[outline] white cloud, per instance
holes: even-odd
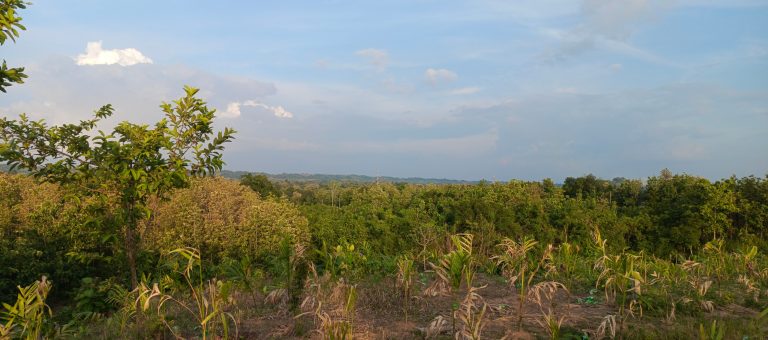
[[[280,106],[270,106],[260,102],[253,100],[247,100],[243,102],[231,102],[227,105],[227,109],[220,114],[222,117],[231,118],[236,118],[241,116],[241,106],[250,107],[256,107],[264,109],[271,112],[275,116],[279,118],[293,118],[293,113],[287,111],[284,107]]]
[[[237,102],[232,102],[227,105],[227,109],[219,114],[221,117],[230,118],[236,118],[242,115],[240,109],[241,103]]]
[[[671,1],[655,0],[618,0],[614,1],[594,0],[583,0],[581,4],[581,13],[582,21],[571,29],[561,30],[546,28],[540,30],[543,35],[559,40],[558,46],[544,55],[544,60],[548,62],[563,60],[593,49],[600,49],[625,55],[652,63],[670,66],[677,66],[663,58],[630,44],[629,40],[638,28],[658,18],[674,5]]]
[[[375,67],[379,71],[383,71],[387,68],[389,61],[389,55],[385,50],[370,48],[356,51],[355,54],[368,59],[370,64]]]
[[[121,66],[129,66],[137,64],[150,64],[154,62],[135,48],[103,50],[101,41],[96,42],[88,42],[85,53],[78,55],[75,59],[77,65],[85,66],[86,65],[110,65],[117,64]]]
[[[426,79],[430,84],[435,85],[445,82],[450,82],[454,81],[459,77],[456,73],[450,70],[446,69],[438,69],[428,68],[424,74]]]
[[[28,62],[25,66],[34,77],[30,77],[24,86],[19,86],[15,96],[0,96],[0,107],[7,108],[12,116],[26,111],[36,119],[43,118],[51,124],[58,124],[90,118],[94,110],[110,102],[116,109],[115,121],[126,119],[138,123],[153,123],[163,116],[158,106],[161,102],[174,100],[183,94],[182,85],[188,85],[200,88],[199,96],[209,102],[213,107],[236,101],[240,98],[263,98],[274,95],[278,92],[273,84],[249,78],[229,76],[211,73],[182,65],[167,65],[149,64],[126,73],[122,67],[86,67],[78,66],[68,57],[52,57],[43,62]]]
[[[450,91],[449,93],[453,95],[468,95],[477,93],[481,91],[481,87],[464,87],[462,88],[458,88]]]

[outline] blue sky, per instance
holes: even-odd
[[[183,84],[199,87],[204,98],[221,113],[217,124],[238,129],[237,139],[225,151],[226,168],[236,170],[433,177],[494,180],[555,178],[593,173],[604,178],[654,176],[662,168],[713,178],[768,174],[768,1],[734,0],[609,0],[345,1],[65,1],[39,0],[21,13],[28,28],[16,43],[1,47],[8,64],[27,66],[29,80],[0,96],[0,115],[15,116],[22,112],[57,123],[86,118],[102,104],[113,103],[119,119],[152,122],[160,118],[159,102],[180,96]]]

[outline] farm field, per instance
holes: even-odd
[[[629,180],[606,181],[590,176],[569,179],[560,187],[548,181],[468,184],[318,183],[271,181],[264,175],[247,175],[240,182],[219,177],[193,180],[189,188],[176,190],[168,199],[149,201],[153,216],[140,222],[139,285],[132,290],[119,243],[76,222],[85,207],[67,199],[56,185],[36,184],[28,175],[1,175],[4,195],[3,281],[5,308],[24,306],[30,315],[6,318],[6,334],[26,335],[28,322],[39,322],[39,331],[53,337],[84,337],[213,338],[220,336],[235,338],[564,338],[568,339],[641,338],[761,338],[765,336],[768,274],[761,225],[736,225],[747,220],[746,207],[753,214],[767,209],[759,196],[744,196],[766,188],[766,180],[752,177],[711,182],[689,175],[663,173],[644,182]],[[700,230],[672,224],[662,227],[660,217],[672,214],[688,218],[677,223],[711,225],[720,218],[722,228]],[[732,210],[705,216],[706,204],[720,201],[712,193],[731,196]],[[16,300],[13,282],[34,283]],[[710,196],[690,195],[699,200],[683,204],[678,199],[702,189]]]

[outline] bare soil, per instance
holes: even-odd
[[[523,329],[518,329],[518,296],[516,290],[498,278],[478,275],[474,285],[483,288],[479,292],[487,305],[485,317],[486,322],[481,337],[489,339],[536,339],[549,338],[548,332],[543,325],[543,314],[551,309],[558,321],[562,318],[561,335],[570,334],[572,339],[579,339],[583,333],[594,339],[594,334],[606,315],[618,313],[614,305],[602,302],[584,303],[585,295],[577,295],[562,291],[557,293],[553,301],[540,305],[531,301],[524,303]],[[424,296],[421,292],[425,286],[416,283],[409,305],[408,322],[405,321],[403,294],[390,279],[374,284],[362,284],[358,286],[358,298],[356,311],[353,321],[353,338],[358,339],[424,339],[433,320],[439,316],[451,320],[453,307],[462,301],[466,290],[462,288],[445,296]],[[261,311],[245,317],[240,321],[240,335],[247,339],[320,339],[320,334],[315,329],[311,316],[296,316],[284,307],[262,307]],[[717,317],[749,317],[755,314],[754,310],[736,305],[728,305],[715,312]],[[638,326],[663,330],[666,326],[663,320],[643,318]],[[449,323],[434,339],[453,339],[453,325]],[[597,300],[602,301],[600,295]]]

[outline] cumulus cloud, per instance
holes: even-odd
[[[387,68],[389,61],[389,57],[388,53],[384,50],[372,48],[369,48],[356,51],[355,54],[362,57],[368,59],[369,63],[379,71],[383,71]]]
[[[459,77],[456,73],[450,70],[446,69],[437,69],[429,68],[425,71],[424,75],[427,81],[434,86],[440,83],[450,82],[454,81]]]
[[[116,64],[122,66],[130,66],[138,64],[150,64],[154,62],[135,48],[117,49],[106,50],[102,48],[102,41],[97,41],[95,42],[88,42],[87,44],[85,53],[78,55],[75,59],[77,65],[85,66],[86,65],[111,65]]]
[[[281,106],[270,106],[260,102],[253,100],[247,100],[243,102],[231,102],[227,105],[227,109],[220,114],[222,117],[231,118],[236,118],[241,116],[241,107],[256,107],[264,109],[271,112],[275,117],[282,118],[293,118],[293,114]]]

